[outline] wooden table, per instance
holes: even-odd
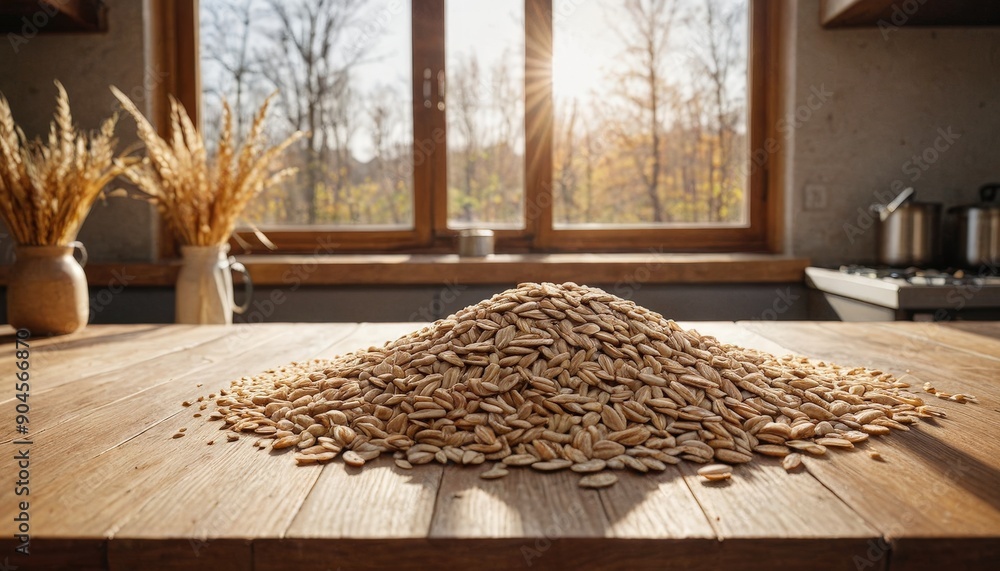
[[[282,324],[232,327],[152,326],[100,326],[69,337],[31,340],[30,446],[15,445],[14,340],[12,329],[4,328],[0,370],[7,371],[2,395],[3,441],[0,564],[25,569],[367,569],[572,569],[977,569],[1000,555],[1000,324],[876,324],[743,322],[683,324],[728,341],[781,354],[790,352],[910,374],[912,383],[932,382],[941,390],[976,394],[979,404],[933,401],[947,410],[948,418],[874,441],[885,462],[873,461],[862,449],[806,460],[806,470],[789,474],[767,457],[739,467],[730,482],[706,483],[685,463],[654,475],[621,474],[618,485],[602,491],[580,489],[575,474],[516,470],[500,481],[481,480],[478,469],[429,465],[405,472],[383,458],[359,471],[338,463],[298,468],[287,454],[270,458],[247,438],[227,444],[217,427],[179,404],[229,385],[229,380],[294,360],[333,355],[380,342],[413,329],[415,324]],[[14,520],[24,499],[30,500],[30,557],[15,553]],[[17,452],[29,448],[30,496],[14,496]],[[186,437],[170,438],[182,426]]]

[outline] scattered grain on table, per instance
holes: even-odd
[[[602,470],[660,471],[681,461],[723,464],[712,477],[729,477],[725,465],[750,462],[756,454],[787,458],[800,452],[822,456],[830,449],[850,449],[872,436],[907,430],[922,417],[944,417],[945,413],[907,390],[910,385],[883,371],[811,361],[802,357],[781,357],[725,343],[682,327],[657,313],[597,289],[573,284],[525,283],[384,345],[350,353],[334,359],[294,363],[233,382],[229,389],[220,391],[209,419],[224,419],[230,442],[245,432],[270,440],[273,450],[290,449],[299,465],[322,464],[341,454],[347,464],[359,467],[387,452],[411,467],[432,462],[471,465],[499,462],[482,474],[495,475],[511,466],[529,466],[544,471],[570,470],[583,474],[588,486],[611,481]]]
[[[480,478],[489,480],[502,478],[508,475],[509,471],[506,469],[506,465],[502,463],[497,463],[490,469],[481,473]]]
[[[729,479],[732,474],[732,466],[725,464],[711,464],[698,469],[698,475],[709,481],[719,481]]]
[[[792,471],[798,469],[802,464],[802,455],[799,453],[792,453],[782,458],[782,464],[783,468],[787,471]]]

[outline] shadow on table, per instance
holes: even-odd
[[[42,339],[55,341],[38,349],[40,350],[49,350],[57,348],[61,350],[90,347],[113,343],[117,341],[132,340],[147,333],[164,330],[163,326],[155,326],[151,325],[119,333],[87,337],[81,337],[79,333],[62,336],[34,336],[27,340],[29,345]],[[18,339],[15,332],[10,334],[0,335],[0,346],[15,344]]]
[[[941,440],[925,430],[921,430],[919,426],[905,434],[891,434],[891,438],[915,458],[928,465],[928,469],[943,476],[955,486],[964,489],[999,511],[1000,507],[1000,471],[965,452]],[[924,493],[934,493],[934,490],[925,490]],[[954,429],[949,425],[945,430]]]

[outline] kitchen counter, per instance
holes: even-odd
[[[573,472],[541,473],[515,468],[504,480],[480,480],[481,468],[429,465],[401,471],[386,456],[358,471],[338,461],[324,466],[297,467],[288,453],[269,457],[246,437],[228,444],[218,423],[192,417],[198,408],[180,405],[227,386],[230,380],[291,361],[339,354],[413,331],[415,324],[273,324],[249,326],[93,326],[74,336],[30,340],[31,390],[28,435],[15,434],[15,343],[13,330],[4,325],[0,367],[8,375],[3,394],[3,500],[0,506],[3,568],[144,569],[502,569],[790,569],[979,569],[1000,556],[1000,323],[953,324],[901,323],[704,322],[682,324],[725,341],[782,354],[793,352],[836,362],[871,366],[902,375],[918,389],[927,380],[943,391],[975,394],[980,402],[964,404],[931,398],[949,417],[875,439],[856,450],[806,458],[804,470],[787,474],[776,459],[761,457],[735,468],[732,480],[709,484],[696,476],[698,465],[683,463],[656,474],[619,473],[619,484],[600,491],[580,489]],[[14,520],[28,500],[31,556],[15,553]],[[29,452],[30,496],[16,496],[17,453]],[[877,447],[884,461],[872,460],[864,450]],[[170,438],[179,428],[187,428],[184,438]]]

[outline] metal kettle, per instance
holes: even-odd
[[[906,188],[888,205],[876,204],[872,206],[872,211],[878,214],[877,239],[877,260],[880,265],[893,267],[932,266],[940,260],[941,252],[939,237],[942,205],[938,203],[925,203],[912,200],[915,193],[912,188]]]
[[[982,186],[979,190],[981,202],[977,204],[953,207],[948,212],[956,218],[957,225],[956,241],[954,254],[956,263],[967,268],[991,268],[990,274],[997,274],[997,266],[1000,262],[1000,202],[996,201],[997,192],[1000,188],[1000,183],[991,183]]]

